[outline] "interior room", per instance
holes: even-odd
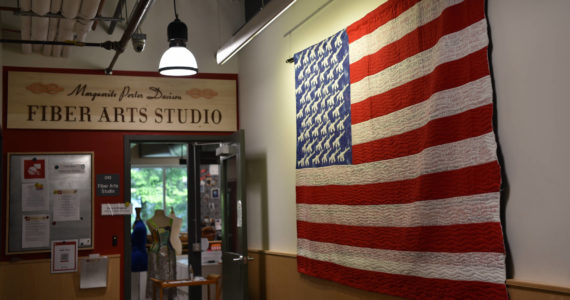
[[[570,181],[570,148],[567,91],[570,63],[570,2],[561,0],[409,0],[3,0],[0,4],[1,126],[0,299],[410,299],[570,299],[570,217],[570,198],[564,186]],[[166,55],[177,51],[182,55],[172,59]]]

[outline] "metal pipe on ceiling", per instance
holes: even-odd
[[[100,14],[105,2],[105,0],[101,0],[99,4],[98,10],[97,11],[96,16],[100,16]],[[95,31],[98,23],[98,21],[95,21],[92,26],[91,30],[94,31]]]
[[[63,46],[96,47],[100,47],[109,50],[114,50],[118,49],[119,42],[106,41],[102,43],[84,42],[68,40],[70,41],[56,41],[34,40],[22,40],[4,39],[0,39],[0,43],[28,44],[35,45],[58,45]]]
[[[114,13],[113,18],[118,18],[120,17],[122,13],[122,9],[124,5],[126,0],[119,0],[117,3],[117,5]],[[117,22],[116,21],[112,21],[110,24],[108,30],[107,28],[107,33],[112,35],[117,24]]]
[[[18,40],[14,40],[0,39],[0,43],[8,43],[35,44],[78,46],[95,46],[102,47],[109,50],[113,50],[116,52],[109,66],[104,70],[106,74],[112,74],[112,70],[118,58],[124,51],[132,35],[137,29],[141,23],[149,9],[155,1],[153,0],[139,0],[136,4],[132,12],[131,17],[121,38],[118,42],[112,42],[108,41],[103,43],[86,43],[75,41],[65,41],[61,42],[49,41],[36,41],[28,39]],[[120,0],[122,3],[124,0]]]
[[[66,18],[60,13],[47,13],[43,15],[39,15],[31,11],[20,11],[22,10],[8,8],[0,7],[0,10],[4,10],[13,11],[15,15],[20,16],[30,16],[44,18]],[[125,20],[121,17],[108,17],[96,16],[87,20],[92,21],[111,21],[116,22]],[[85,19],[76,17],[72,19],[79,19],[83,20]]]
[[[131,38],[132,35],[136,30],[144,18],[146,14],[151,6],[155,0],[139,0],[136,5],[132,12],[131,17],[123,34],[119,42],[118,49],[115,50],[116,52],[109,66],[105,69],[105,73],[109,75],[112,74],[112,70],[117,60],[119,55],[123,53],[127,44]]]

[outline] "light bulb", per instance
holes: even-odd
[[[186,47],[178,46],[173,46],[166,50],[162,56],[159,65],[159,71],[161,75],[172,76],[188,76],[196,74],[198,70],[197,62],[194,56]]]

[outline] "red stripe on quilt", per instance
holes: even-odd
[[[377,52],[364,57],[356,62],[352,62],[350,66],[350,77],[351,83],[357,82],[368,76],[375,74],[387,68],[434,46],[443,36],[463,29],[484,18],[484,8],[477,3],[480,0],[469,0],[457,5],[451,6],[444,10],[441,16],[434,20],[420,27],[398,40],[384,47]],[[471,13],[464,13],[465,9],[469,9]],[[349,42],[351,39],[350,32],[346,31],[349,35]]]
[[[351,105],[351,123],[354,125],[401,109],[421,102],[426,100],[436,92],[456,87],[486,76],[490,74],[487,59],[487,46],[460,59],[439,65],[432,73],[414,80],[381,94],[370,97],[363,101]]]
[[[381,5],[361,19],[347,27],[346,31],[347,31],[350,43],[372,32],[382,25],[398,16],[419,2],[419,0],[391,0]],[[390,10],[385,8],[390,6]]]
[[[491,103],[459,114],[433,120],[429,122],[424,126],[402,134],[389,137],[358,145],[353,146],[353,164],[358,164],[400,157],[416,154],[427,148],[435,146],[458,141],[491,132],[493,128],[491,122],[493,111],[493,107]]]
[[[302,238],[314,241],[362,247],[403,251],[420,251],[460,253],[469,252],[491,252],[504,253],[503,239],[501,226],[499,222],[487,223],[464,224],[441,226],[401,227],[375,227],[355,226],[321,223],[312,223],[301,221],[297,221],[298,238]]]
[[[385,273],[355,269],[342,266],[332,263],[310,259],[302,256],[297,256],[297,260],[298,270],[305,274],[318,277],[345,284],[349,282],[351,286],[370,291],[409,298],[438,300],[443,299],[465,299],[466,294],[471,299],[507,299],[508,297],[504,285],[485,282],[469,281],[457,281],[434,278],[424,278],[420,277]]]
[[[308,204],[366,205],[391,204],[402,204],[425,200],[432,200],[471,195],[496,192],[500,191],[500,168],[498,162],[491,162],[484,164],[455,170],[424,175],[413,179],[364,185],[357,185],[341,186],[337,185],[321,186],[296,186],[297,203]],[[371,197],[371,195],[382,195],[382,197]]]

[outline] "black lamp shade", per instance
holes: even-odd
[[[185,46],[186,41],[187,43],[188,33],[187,26],[177,18],[174,21],[169,24],[167,28],[167,32],[168,40],[170,44],[170,46]],[[175,45],[172,44],[175,43]]]

